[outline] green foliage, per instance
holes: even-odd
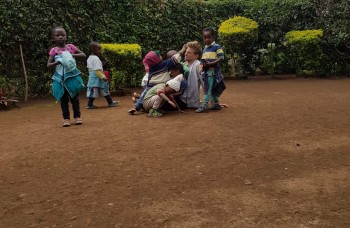
[[[263,61],[262,64],[262,69],[267,71],[267,73],[273,76],[274,79],[276,69],[287,61],[287,59],[286,55],[282,52],[277,50],[276,44],[274,43],[268,43],[266,49],[259,49],[258,51],[260,54]]]
[[[219,38],[221,42],[228,52],[232,54],[235,52],[239,52],[243,49],[246,44],[254,42],[258,36],[258,24],[254,21],[248,18],[243,17],[239,16],[235,16],[221,23],[219,30]]]
[[[322,44],[323,50],[327,56],[327,60],[322,65],[323,69],[327,75],[350,75],[350,13],[350,7],[349,0],[310,0],[315,8],[317,17],[317,26],[323,29],[324,33],[323,42]]]
[[[259,58],[256,54],[258,49],[263,48],[269,43],[276,43],[277,47],[282,44],[285,34],[292,30],[301,30],[319,28],[324,30],[324,42],[321,47],[328,57],[327,64],[322,64],[326,72],[330,74],[344,74],[349,72],[350,43],[349,38],[350,21],[349,17],[350,5],[347,0],[224,0],[212,0],[208,1],[200,0],[103,0],[70,0],[48,1],[33,0],[29,1],[17,0],[3,0],[0,5],[1,12],[0,17],[1,28],[0,35],[0,75],[6,78],[7,82],[16,87],[17,91],[22,91],[24,82],[19,50],[19,44],[23,46],[25,61],[29,77],[30,95],[46,95],[50,92],[51,73],[46,68],[46,64],[49,50],[53,44],[51,38],[51,30],[56,26],[61,26],[66,29],[68,36],[68,42],[74,44],[87,53],[88,45],[92,40],[101,43],[136,43],[141,45],[143,55],[150,50],[157,49],[164,53],[171,49],[180,49],[183,43],[193,40],[202,41],[201,32],[203,28],[209,26],[217,29],[222,21],[235,16],[244,16],[255,20],[259,25],[259,36],[257,41],[246,45],[241,50],[240,61],[244,71],[253,72]],[[132,81],[124,80],[123,87],[133,84],[138,76],[133,76]],[[80,66],[80,70],[86,72],[85,66]]]
[[[247,62],[249,66],[249,61],[245,61],[250,58],[251,50],[258,36],[258,26],[257,22],[245,17],[239,16],[235,16],[221,23],[219,30],[219,38],[227,54],[225,55],[230,59],[229,63],[231,64],[231,73],[234,77],[238,77],[243,70],[248,68],[247,64]]]
[[[323,35],[323,31],[321,30],[305,30],[301,31],[291,31],[286,34],[285,37],[288,45],[298,44],[307,45],[311,43],[320,43],[321,39],[321,38]]]
[[[112,72],[112,88],[117,89],[128,87],[135,87],[139,85],[141,80],[142,73],[141,56],[141,46],[137,44],[101,44],[102,50],[103,55],[110,64],[112,64],[111,70]]]
[[[322,63],[324,59],[324,55],[321,46],[321,38],[323,34],[323,30],[306,30],[304,31],[291,31],[287,33],[285,37],[287,46],[290,48],[290,53],[291,57],[294,61],[294,66],[298,75],[311,76],[319,75],[321,73]]]
[[[315,10],[312,5],[308,0],[255,0],[251,1],[247,1],[248,6],[245,15],[254,20],[258,22],[259,26],[259,30],[260,38],[259,43],[261,42],[263,46],[264,46],[271,42],[278,43],[283,39],[286,33],[292,30],[297,30],[313,28],[315,24]]]
[[[46,67],[48,52],[52,46],[51,31],[55,26],[61,26],[66,29],[69,43],[73,43],[86,53],[88,52],[88,45],[92,40],[101,43],[138,43],[143,47],[142,54],[156,48],[165,53],[171,49],[180,49],[185,42],[193,40],[201,41],[201,30],[207,26],[216,27],[223,19],[243,12],[243,0],[235,0],[217,3],[209,3],[202,1],[173,0],[169,1],[153,1],[149,0],[141,1],[119,0],[71,0],[47,1],[33,0],[29,1],[15,0],[7,0],[0,3],[0,21],[2,28],[0,32],[0,74],[17,87],[20,92],[24,83],[19,51],[19,44],[23,45],[24,57],[29,77],[30,95],[47,95],[50,90],[51,74]],[[132,80],[124,79],[125,84],[118,85],[124,87],[131,85],[136,85],[134,81],[138,76],[138,72],[133,72]],[[82,73],[86,72],[85,66],[79,66]]]

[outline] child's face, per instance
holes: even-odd
[[[92,54],[97,55],[97,56],[101,55],[101,46],[102,45],[99,44],[95,45],[92,49]]]
[[[53,38],[55,43],[59,45],[64,45],[66,42],[66,33],[64,29],[60,28],[54,30]]]
[[[214,42],[214,37],[211,33],[210,31],[204,31],[203,33],[203,37],[204,43],[205,45],[209,45]]]
[[[170,73],[171,77],[175,77],[179,75],[180,73],[180,71],[175,69],[171,70]]]
[[[169,86],[167,85],[164,90],[165,94],[169,95],[175,93],[176,91]]]

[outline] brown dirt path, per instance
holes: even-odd
[[[350,227],[350,80],[314,80],[297,79],[293,80],[257,81],[230,81],[221,101],[230,106],[222,111],[202,114],[187,112],[181,115],[171,114],[159,119],[149,118],[145,115],[130,116],[126,114],[131,103],[128,97],[121,98],[121,107],[84,110],[86,100],[82,99],[82,115],[84,122],[83,126],[60,127],[60,108],[52,99],[32,102],[21,108],[0,113],[1,140],[0,161],[0,227],[7,227],[318,227]],[[98,99],[96,105],[105,106],[104,99]]]

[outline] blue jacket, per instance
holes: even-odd
[[[72,97],[76,96],[81,90],[85,88],[84,83],[81,77],[81,73],[76,67],[76,63],[72,55],[68,52],[64,52],[60,55],[56,55],[54,60],[62,63],[57,66],[54,74],[52,77],[53,82],[52,85],[52,93],[56,100],[60,101],[64,93],[65,88]]]

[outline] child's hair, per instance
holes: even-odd
[[[98,44],[99,46],[99,43],[94,41],[92,41],[91,43],[90,41],[89,48],[90,52],[92,52],[93,48],[97,46]]]
[[[53,28],[51,32],[51,36],[53,37],[54,33],[57,29],[61,29],[65,31],[66,32],[64,28],[60,26],[56,26],[58,27]]]
[[[181,63],[177,63],[175,66],[170,69],[171,70],[178,70],[180,74],[184,75],[184,71],[183,66]]]
[[[193,42],[188,42],[187,45],[187,47],[192,48],[194,50],[194,54],[199,55],[201,55],[201,48],[202,50],[200,43],[197,41],[191,41]]]
[[[203,33],[206,32],[210,32],[213,37],[215,36],[215,30],[214,29],[210,27],[207,27],[203,29]]]
[[[175,50],[171,50],[167,52],[167,59],[168,59],[175,55],[176,53],[177,55],[177,51]]]

